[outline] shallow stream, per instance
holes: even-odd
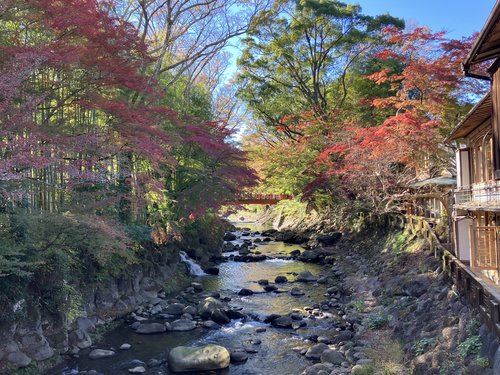
[[[306,317],[307,326],[296,330],[277,328],[262,322],[265,316],[272,314],[289,314],[296,308],[306,315],[304,308],[324,301],[325,286],[314,283],[305,283],[291,282],[277,285],[281,293],[265,293],[257,281],[263,278],[273,282],[276,276],[282,275],[293,281],[297,273],[307,270],[316,275],[320,274],[322,266],[291,260],[279,259],[275,257],[288,255],[292,250],[303,249],[299,246],[272,241],[256,243],[257,251],[274,258],[259,262],[248,263],[229,261],[219,264],[220,272],[218,276],[208,275],[195,278],[206,290],[219,292],[221,296],[231,298],[229,305],[234,309],[239,309],[250,318],[245,321],[233,320],[215,331],[200,327],[188,332],[170,332],[153,335],[139,335],[125,323],[103,337],[96,347],[104,349],[116,348],[116,356],[95,360],[88,359],[88,349],[80,351],[79,358],[70,358],[63,364],[47,373],[51,375],[69,375],[84,374],[88,371],[93,370],[100,374],[110,375],[119,374],[129,374],[128,369],[139,364],[136,360],[149,364],[155,360],[159,363],[166,359],[170,349],[179,345],[198,346],[210,343],[221,345],[231,350],[251,346],[250,340],[261,340],[261,344],[253,346],[257,353],[250,353],[246,362],[239,364],[231,364],[228,369],[209,373],[248,375],[252,374],[283,375],[299,374],[311,363],[299,351],[312,345],[306,339],[312,335],[329,336],[334,333],[336,316],[331,315],[330,311],[318,314],[318,318]],[[253,226],[251,234],[242,237],[242,231],[235,232],[238,238],[232,243],[240,243],[245,239],[255,240],[263,237],[252,232],[261,228]],[[148,374],[170,374],[167,364],[154,367],[146,366]],[[258,292],[253,295],[242,297],[237,294],[242,287]],[[306,293],[302,296],[291,296],[290,291],[293,287],[298,287]],[[124,342],[133,345],[130,350],[123,351],[117,350]],[[255,332],[258,327],[266,327],[266,332]],[[248,223],[235,223],[239,226],[249,227]]]

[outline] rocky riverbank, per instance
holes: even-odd
[[[210,290],[203,277],[174,298],[158,294],[127,317],[124,329],[133,332],[130,343],[124,340],[92,348],[80,354],[88,357],[116,355],[131,348],[137,350],[112,373],[137,373],[166,374],[193,370],[199,372],[228,368],[231,374],[377,374],[497,374],[500,367],[497,358],[498,341],[480,323],[447,281],[439,263],[427,249],[425,242],[400,230],[374,227],[357,233],[344,234],[334,232],[318,235],[271,230],[258,233],[247,230],[226,235],[226,257],[220,265],[222,279],[231,269],[237,274],[229,281],[240,288]],[[140,360],[140,345],[147,348],[155,339],[163,347],[155,358]],[[276,253],[267,253],[265,243],[274,244],[278,240],[301,245],[285,247]],[[100,369],[61,373],[69,374],[110,374]],[[290,269],[301,264],[319,264],[310,270]],[[269,270],[266,279],[258,278],[263,267]],[[239,284],[234,280],[246,279],[242,271],[250,273],[246,282]],[[268,268],[278,263],[286,268]],[[254,259],[236,257],[262,257]]]
[[[316,362],[306,369],[302,374],[440,374],[500,374],[500,364],[497,339],[478,319],[476,313],[469,309],[462,298],[457,294],[447,279],[438,260],[429,251],[425,241],[400,230],[392,230],[388,228],[373,228],[342,236],[337,232],[312,236],[290,232],[271,232],[263,233],[288,242],[305,244],[306,250],[290,255],[293,259],[324,264],[325,268],[320,279],[310,279],[327,285],[327,299],[320,303],[320,308],[326,311],[332,310],[344,320],[335,329],[334,337],[310,337],[311,347],[301,352],[308,358]],[[246,252],[245,241],[239,249],[232,249]]]

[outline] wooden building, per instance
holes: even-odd
[[[500,285],[499,269],[500,233],[500,69],[500,1],[498,1],[479,36],[472,48],[464,64],[464,71],[467,76],[491,82],[491,90],[468,114],[453,131],[447,140],[457,142],[458,148],[456,154],[457,176],[457,187],[454,194],[453,219],[454,245],[456,255],[463,263],[468,264],[476,274],[485,276]]]

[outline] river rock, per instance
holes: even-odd
[[[288,280],[286,276],[285,276],[280,275],[275,278],[275,283],[284,283],[288,282]]]
[[[209,267],[204,271],[208,274],[213,275],[219,275],[220,270],[219,269],[218,267],[212,266],[213,267]]]
[[[224,310],[220,309],[217,309],[213,311],[210,317],[213,321],[219,324],[226,324],[230,322],[230,318],[227,315]]]
[[[200,316],[205,319],[210,317],[214,310],[225,308],[222,302],[212,297],[207,297],[201,303],[198,310]]]
[[[325,362],[334,364],[335,365],[340,365],[347,360],[346,359],[345,357],[341,352],[329,349],[325,349],[321,354],[320,358],[321,362]]]
[[[127,350],[131,348],[131,345],[127,343],[125,343],[121,345],[119,349],[122,350]]]
[[[321,355],[325,350],[329,349],[327,345],[323,343],[319,343],[309,348],[305,354],[306,358],[310,359],[319,360],[321,356]]]
[[[84,349],[89,347],[92,345],[92,341],[88,333],[87,332],[80,329],[76,329],[76,330],[70,332],[68,336],[68,341],[70,346],[79,348],[80,349]]]
[[[171,323],[171,330],[174,331],[188,331],[192,330],[196,328],[196,322],[186,319],[179,319],[172,322]]]
[[[160,323],[141,323],[136,330],[136,333],[143,334],[151,334],[162,333],[166,332],[167,329],[165,325]]]
[[[169,354],[169,359],[168,361],[170,369],[175,372],[189,372],[215,370],[227,368],[230,363],[230,354],[226,348],[216,345],[209,345],[201,347],[188,347],[180,346],[172,349]]]
[[[306,250],[302,252],[298,258],[300,260],[304,262],[308,262],[315,263],[319,262],[320,259],[322,259],[322,253],[316,250]]]
[[[16,367],[21,368],[26,367],[31,364],[31,359],[25,354],[21,352],[12,352],[14,353],[9,353],[7,357],[8,362],[13,363]]]
[[[248,358],[248,356],[245,350],[232,350],[230,354],[230,361],[233,363],[238,363],[246,361]]]
[[[229,318],[232,319],[240,319],[245,317],[245,314],[244,314],[239,311],[231,309],[229,309],[224,311]]]
[[[293,322],[291,317],[287,316],[281,316],[281,317],[274,319],[271,323],[274,327],[285,328],[291,328]]]
[[[180,303],[173,303],[166,307],[163,311],[164,313],[174,315],[181,315],[186,306]]]
[[[302,375],[326,375],[330,374],[333,368],[330,364],[326,363],[317,363],[305,369],[302,373]]]
[[[269,230],[265,230],[261,232],[261,235],[264,236],[272,236],[274,235],[279,231],[275,229],[267,229]]]
[[[194,289],[194,290],[198,292],[203,291],[203,287],[201,283],[196,282],[192,282],[191,285]]]
[[[297,281],[302,282],[313,282],[317,280],[317,277],[313,275],[310,271],[302,271],[304,272],[300,272],[297,277]]]
[[[269,285],[269,281],[266,279],[261,279],[257,281],[258,284],[262,286],[267,285]]]
[[[253,291],[249,289],[244,288],[242,289],[238,292],[238,295],[242,296],[246,296],[253,295],[254,293]]]
[[[186,306],[183,311],[183,315],[184,314],[186,313],[191,315],[194,316],[196,315],[198,311],[196,307],[192,306]]]
[[[291,295],[294,296],[301,296],[305,294],[302,290],[296,287],[293,287],[290,292]]]
[[[129,373],[137,374],[140,373],[145,373],[146,371],[146,369],[142,366],[137,366],[137,367],[129,369],[128,370]]]
[[[212,320],[208,320],[203,323],[203,327],[207,328],[208,329],[219,329],[220,327],[221,326],[214,321]]]
[[[115,355],[115,352],[111,350],[97,349],[93,349],[89,354],[89,358],[92,359],[98,359],[110,357]]]
[[[270,292],[277,291],[278,289],[278,287],[274,285],[264,285],[263,288],[266,292]]]
[[[290,256],[295,257],[296,257],[300,256],[301,252],[299,249],[294,249],[296,250],[292,250],[290,253]]]
[[[223,241],[233,241],[237,239],[237,236],[233,233],[230,232],[225,234],[223,239],[225,240]]]
[[[330,246],[334,244],[341,238],[342,234],[339,232],[333,232],[331,233],[317,236],[316,239],[319,243],[325,246]]]
[[[280,232],[275,235],[275,240],[285,242],[283,243],[300,244],[307,242],[309,239],[309,237],[303,234],[287,231],[283,232]]]
[[[291,328],[295,330],[296,330],[307,325],[306,321],[302,320],[300,321],[295,321],[292,323],[292,327]]]

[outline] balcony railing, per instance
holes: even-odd
[[[455,191],[455,204],[458,205],[465,204],[470,202],[473,203],[482,204],[493,203],[500,204],[500,186],[494,185],[475,186],[467,188],[461,188]]]

